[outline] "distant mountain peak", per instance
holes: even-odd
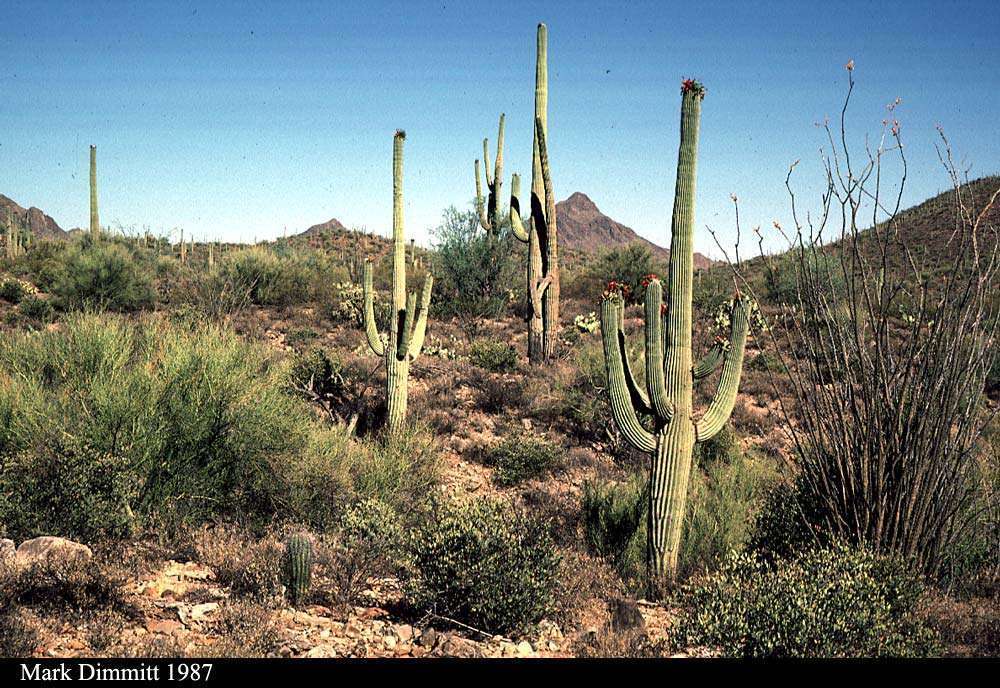
[[[639,243],[647,247],[656,258],[665,260],[669,259],[669,250],[640,236],[632,229],[603,214],[591,198],[582,192],[574,192],[568,198],[556,204],[558,221],[559,243],[561,247],[582,252],[594,253],[635,243]],[[710,266],[713,261],[699,253],[694,254],[694,264],[696,268],[704,268]]]
[[[17,226],[29,229],[32,235],[39,238],[65,238],[67,234],[54,219],[36,207],[24,208],[10,198],[0,194],[0,222],[6,224],[9,215]]]

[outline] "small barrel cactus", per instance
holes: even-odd
[[[297,605],[304,601],[309,591],[311,581],[313,558],[313,550],[311,540],[304,533],[288,537],[285,544],[284,567],[284,576],[288,599],[293,605]]]

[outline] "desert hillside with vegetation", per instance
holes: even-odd
[[[1000,648],[1000,357],[997,353],[999,176],[966,180],[950,166],[952,188],[907,210],[881,177],[881,162],[900,150],[898,127],[887,122],[877,153],[827,168],[819,218],[794,209],[786,250],[717,262],[693,251],[696,179],[701,108],[716,107],[698,81],[685,79],[679,94],[680,135],[673,214],[658,248],[604,215],[582,192],[557,205],[552,188],[560,166],[548,153],[546,26],[538,25],[531,179],[504,178],[501,149],[485,168],[472,209],[447,208],[428,248],[410,242],[405,223],[406,133],[386,134],[384,169],[393,171],[392,237],[347,229],[335,218],[296,235],[250,244],[193,241],[102,226],[97,149],[90,147],[90,228],[66,235],[49,216],[7,200],[0,271],[0,657],[873,657],[996,656]],[[677,110],[663,111],[663,127],[677,126]],[[833,124],[831,144],[848,148]]]

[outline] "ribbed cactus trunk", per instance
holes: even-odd
[[[386,365],[387,427],[390,436],[398,434],[404,425],[407,407],[409,363],[420,354],[424,339],[433,280],[429,273],[426,277],[418,309],[416,293],[406,294],[406,253],[403,211],[403,147],[405,132],[397,131],[394,138],[393,159],[393,264],[390,327],[388,340],[384,342],[378,333],[374,312],[374,294],[371,262],[366,262],[364,269],[365,326],[368,343],[375,354],[384,357]]]
[[[559,320],[559,290],[558,247],[555,204],[548,159],[547,134],[547,112],[548,96],[547,73],[547,26],[538,24],[536,38],[536,62],[531,195],[530,200],[530,220],[526,227],[520,218],[520,178],[513,175],[510,209],[512,231],[518,239],[528,244],[527,288],[531,309],[528,332],[528,354],[530,362],[539,363],[554,356],[558,348]]]
[[[97,179],[96,160],[96,146],[91,144],[90,149],[90,232],[93,238],[97,238],[100,234],[100,227],[98,207]]]
[[[285,584],[289,601],[294,605],[298,605],[306,600],[310,589],[313,563],[313,551],[312,544],[308,537],[300,534],[289,537],[285,542],[284,567]]]
[[[488,197],[484,203],[482,192],[478,158],[475,163],[476,208],[479,216],[480,226],[493,238],[497,237],[500,231],[502,223],[500,216],[500,195],[502,191],[503,169],[503,154],[505,131],[505,116],[502,112],[499,120],[497,150],[494,171],[491,178],[489,167],[488,139],[483,139],[483,165],[486,177]]]
[[[693,363],[692,343],[693,221],[700,110],[705,90],[695,81],[685,81],[682,88],[681,131],[673,214],[668,284],[668,306],[664,315],[663,288],[658,279],[650,279],[645,291],[646,391],[639,388],[631,372],[625,346],[623,326],[624,304],[619,286],[611,283],[601,305],[602,329],[612,410],[616,423],[628,441],[642,451],[651,453],[647,542],[647,575],[650,595],[656,595],[676,577],[695,442],[708,440],[721,430],[733,409],[740,378],[751,303],[737,293],[730,311],[731,330],[728,342],[718,342],[699,364]],[[724,367],[717,392],[704,416],[696,422],[693,416],[693,383],[714,371],[720,362]],[[652,423],[642,424],[641,416],[652,416]]]

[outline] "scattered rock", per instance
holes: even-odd
[[[149,620],[146,624],[146,630],[151,633],[170,634],[183,628],[183,626],[179,621],[167,620]]]
[[[532,645],[527,641],[522,641],[516,646],[517,657],[528,657],[533,655],[534,651]]]
[[[420,646],[430,651],[435,645],[437,640],[438,634],[433,628],[428,628],[422,632],[417,641]]]
[[[16,557],[16,546],[13,540],[7,539],[0,539],[0,566],[6,566],[13,565]]]
[[[51,536],[42,536],[21,543],[16,552],[16,564],[20,567],[26,567],[41,563],[47,563],[55,561],[64,561],[76,559],[89,560],[94,556],[91,549],[85,545],[63,538]]]
[[[383,637],[383,643],[385,647],[391,650],[396,648],[398,642],[397,638],[393,635],[387,635]]]
[[[407,624],[401,624],[399,625],[393,625],[391,630],[402,643],[411,642],[414,638],[415,635],[413,627]]]

